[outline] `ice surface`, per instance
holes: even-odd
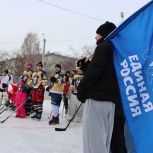
[[[66,132],[58,132],[54,131],[55,127],[64,127],[67,123],[66,118],[67,117],[61,114],[60,115],[61,124],[57,126],[49,126],[48,123],[48,117],[50,113],[50,105],[49,101],[45,101],[44,104],[44,111],[43,116],[41,121],[34,120],[30,118],[22,119],[14,118],[15,114],[8,120],[3,124],[0,124],[0,153],[81,153],[83,152],[82,145],[82,129],[81,124],[72,123],[69,129],[68,128]],[[3,120],[8,114],[12,113],[12,111],[8,111],[0,115],[0,120]]]

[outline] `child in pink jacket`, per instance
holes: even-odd
[[[26,88],[27,90],[25,82],[21,80],[22,81],[19,81],[18,85],[18,89],[16,93],[15,102],[16,107],[17,111],[16,112],[16,117],[21,118],[25,118],[26,116],[25,104],[26,104],[27,95]],[[17,109],[18,107],[20,109]]]

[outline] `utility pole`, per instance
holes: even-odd
[[[124,15],[125,17],[124,12],[121,12],[120,15],[123,23],[124,19]]]
[[[42,61],[43,66],[45,62],[45,52],[46,44],[46,40],[44,34],[42,34],[43,36],[43,48]]]

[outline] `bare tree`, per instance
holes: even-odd
[[[15,58],[10,60],[11,65],[10,63],[11,66],[12,64],[12,70],[11,68],[12,72],[13,76],[14,76],[14,79],[16,82],[23,73],[24,69],[25,60],[21,55],[21,54],[17,52],[16,54],[15,52]]]
[[[27,34],[21,47],[21,56],[26,60],[30,60],[34,63],[32,64],[36,64],[38,61],[39,60],[41,59],[40,47],[40,43],[37,33],[33,33],[31,32]]]
[[[6,52],[0,52],[0,74],[2,74],[5,69],[8,69],[10,73],[10,75],[11,73],[16,81],[18,80],[18,79],[21,75],[23,71],[24,64],[24,60],[20,54],[19,55],[19,51],[17,51],[11,55],[11,54],[5,51]]]
[[[0,51],[0,74],[2,74],[4,69],[8,68],[6,62],[7,61],[11,58],[11,55],[6,51]]]
[[[82,56],[84,57],[88,57],[92,55],[93,55],[94,51],[94,47],[92,46],[88,46],[86,45],[82,47]]]
[[[93,56],[94,50],[95,47],[93,46],[85,45],[80,49],[76,49],[72,47],[70,47],[70,52],[71,50],[72,56],[76,59],[80,59],[84,57],[88,57],[87,58],[91,56],[92,54]]]
[[[79,50],[71,46],[70,45],[70,49],[69,49],[71,53],[74,58],[78,59],[82,57],[81,53],[82,54],[80,51],[82,50]]]
[[[18,51],[17,51],[11,55],[8,52],[4,51],[0,51],[0,74],[2,74],[4,69],[8,69],[11,73],[13,76],[15,81],[18,81],[19,78],[22,74],[24,70],[24,68],[25,62],[31,60],[35,66],[37,62],[41,60],[42,56],[40,52],[40,42],[37,34],[35,33],[29,32],[26,36],[20,50]]]

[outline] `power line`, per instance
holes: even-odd
[[[59,43],[70,42],[83,40],[87,39],[91,39],[94,37],[91,36],[87,36],[89,37],[84,37],[72,39],[62,40],[49,40],[51,41],[47,40],[47,43]],[[0,42],[0,45],[11,44],[20,44],[24,42],[14,42],[10,41],[12,42]]]
[[[45,0],[37,0],[43,3],[51,6],[62,10],[70,13],[82,16],[87,18],[91,18],[90,19],[102,22],[104,22],[104,20],[102,20],[102,19],[91,16],[88,15],[83,13],[79,12],[66,8],[60,6],[52,3]]]
[[[53,43],[58,43],[67,42],[78,41],[88,39],[94,38],[90,36],[91,37],[84,37],[73,39],[66,40],[52,41],[48,41],[46,42]]]
[[[23,42],[0,42],[0,45],[3,44],[1,45],[6,44],[21,44]]]

